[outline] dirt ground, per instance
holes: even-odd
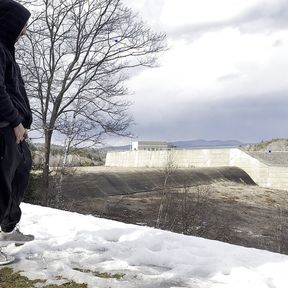
[[[264,188],[254,185],[250,185],[225,181],[177,190],[167,188],[157,191],[118,196],[111,196],[81,200],[73,200],[70,210],[81,213],[94,215],[133,224],[150,226],[185,234],[198,236],[227,242],[234,244],[268,250],[281,253],[288,254],[288,228],[287,224],[288,216],[288,195],[286,191]]]

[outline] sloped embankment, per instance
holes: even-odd
[[[201,168],[186,168],[167,171],[163,169],[143,168],[121,168],[99,167],[80,169],[79,167],[73,175],[67,175],[64,180],[63,187],[64,196],[76,199],[82,199],[86,197],[102,197],[116,195],[120,195],[152,191],[162,189],[166,180],[169,187],[178,187],[200,185],[204,185],[220,181],[230,181],[252,185],[256,184],[246,172],[239,168],[235,167]]]
[[[269,152],[255,151],[249,152],[251,151],[245,151],[246,153],[262,162],[267,165],[269,166],[288,167],[288,151],[272,151],[272,150]]]

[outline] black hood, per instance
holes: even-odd
[[[7,48],[12,49],[14,48],[14,45],[18,37],[28,20],[31,14],[27,9],[20,4],[15,1],[11,0],[0,0],[0,42],[7,46]]]

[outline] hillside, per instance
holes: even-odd
[[[61,284],[73,281],[84,284],[77,287],[90,288],[183,288],[205,288],[209,287],[218,288],[235,288],[239,287],[252,288],[286,288],[288,280],[288,256],[273,253],[261,250],[251,249],[195,237],[187,236],[145,227],[124,224],[124,223],[37,206],[23,204],[22,228],[24,232],[35,234],[35,241],[16,248],[13,244],[3,249],[7,253],[14,255],[18,261],[8,266],[35,281],[28,284],[19,285],[14,277],[14,286],[7,286],[8,281],[0,277],[0,287],[44,287],[59,287],[57,286],[45,286],[51,284]],[[67,283],[67,287],[76,287]]]
[[[89,148],[72,148],[68,156],[66,166],[70,167],[89,166],[100,166],[104,164],[107,151],[103,149]],[[38,169],[42,167],[44,162],[44,147],[43,143],[29,143],[32,152],[33,162],[34,169]],[[63,160],[65,152],[64,146],[58,145],[51,145],[50,166],[54,167],[58,167],[62,165]]]
[[[273,140],[263,141],[259,143],[246,145],[240,147],[243,149],[249,154],[254,157],[260,160],[269,165],[287,167],[288,165],[288,139],[271,139]]]
[[[242,148],[248,151],[255,152],[264,152],[283,151],[287,151],[288,153],[288,139],[271,139],[273,140],[261,141],[260,143],[243,145]]]

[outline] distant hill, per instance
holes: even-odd
[[[131,145],[126,145],[122,146],[109,146],[101,149],[105,150],[110,151],[116,151],[114,152],[121,151],[127,151],[131,150]]]
[[[179,141],[172,142],[169,144],[171,144],[177,148],[200,148],[227,147],[237,147],[241,145],[243,145],[244,144],[236,140],[207,140],[199,139],[199,140]]]
[[[238,147],[244,144],[236,140],[206,140],[200,139],[198,140],[179,141],[169,142],[170,146],[171,145],[181,149],[198,148],[210,148],[229,147]],[[127,151],[131,149],[131,145],[127,145],[123,146],[112,146],[105,148],[105,150],[112,151]]]

